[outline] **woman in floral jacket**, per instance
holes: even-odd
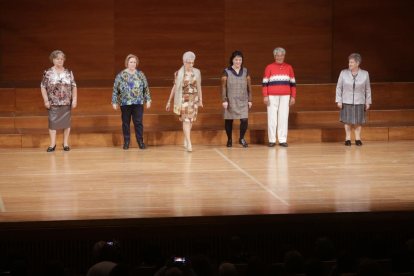
[[[139,61],[137,56],[131,54],[126,57],[125,63],[126,69],[120,72],[115,79],[112,98],[112,105],[115,110],[117,109],[117,104],[119,103],[122,113],[122,127],[124,139],[124,149],[128,149],[130,144],[130,127],[131,115],[135,128],[135,135],[140,149],[145,149],[146,147],[143,141],[143,113],[144,109],[143,106],[145,101],[148,109],[151,105],[151,98],[147,80],[143,72],[136,69]]]

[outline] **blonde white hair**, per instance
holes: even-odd
[[[195,54],[193,52],[189,51],[185,53],[184,52],[183,58],[183,62],[185,62],[190,59],[195,60],[196,58]]]

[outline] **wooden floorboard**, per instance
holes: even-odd
[[[414,208],[414,179],[412,170],[414,165],[414,141],[375,142],[367,142],[361,147],[346,147],[341,143],[309,143],[293,144],[288,148],[252,145],[248,148],[200,145],[195,145],[193,153],[188,153],[180,146],[169,146],[149,147],[146,151],[133,148],[126,151],[118,147],[77,147],[66,153],[59,146],[53,154],[37,149],[0,149],[0,222],[108,219],[170,217],[286,214],[389,211],[408,211]]]

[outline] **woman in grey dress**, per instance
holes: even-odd
[[[348,56],[349,64],[349,69],[342,70],[339,77],[336,92],[336,101],[337,105],[340,109],[340,122],[345,124],[346,139],[345,144],[347,146],[351,146],[351,132],[353,128],[355,131],[355,144],[358,146],[362,146],[360,135],[361,129],[361,124],[366,123],[366,111],[370,108],[371,100],[371,90],[369,76],[368,72],[359,68],[362,59],[360,55],[355,53]]]
[[[225,128],[228,139],[227,143],[227,147],[232,147],[232,128],[234,119],[240,119],[240,132],[239,143],[244,147],[249,147],[244,138],[245,133],[248,127],[248,109],[252,107],[251,79],[248,70],[242,66],[243,62],[243,54],[239,50],[232,53],[230,60],[230,66],[224,70],[221,78],[222,82],[221,88],[223,105],[223,117],[225,120]]]

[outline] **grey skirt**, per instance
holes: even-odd
[[[70,128],[71,122],[71,106],[69,105],[54,106],[52,105],[50,109],[47,110],[49,121],[49,129],[54,130],[56,130]]]
[[[366,114],[365,105],[363,104],[359,104],[355,105],[351,104],[343,104],[342,108],[340,112],[340,122],[348,124],[362,124],[366,122]]]

